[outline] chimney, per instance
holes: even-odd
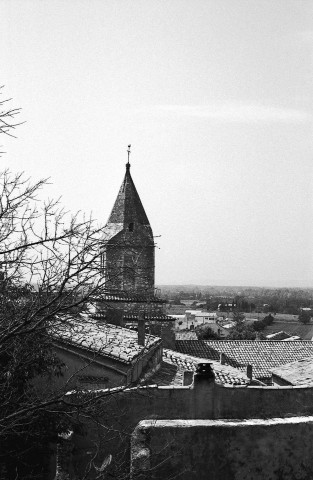
[[[252,365],[248,364],[247,367],[247,376],[251,381],[252,379],[252,375],[253,369]]]
[[[138,315],[137,329],[138,331],[138,344],[144,346],[145,344],[145,325],[144,312],[139,312]]]
[[[220,364],[223,365],[225,364],[225,353],[221,352],[220,355]]]
[[[204,380],[208,382],[213,382],[214,384],[215,379],[215,375],[212,366],[212,364],[208,362],[204,363],[198,363],[197,366],[196,371],[196,375],[194,376],[194,380],[198,382]]]

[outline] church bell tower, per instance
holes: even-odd
[[[155,266],[154,251],[155,245],[151,227],[130,173],[130,165],[129,161],[130,149],[130,144],[127,151],[128,155],[125,175],[104,231],[102,250],[102,266],[106,281],[107,291],[114,293],[124,293],[149,297],[154,296],[154,278]]]

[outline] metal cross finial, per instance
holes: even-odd
[[[129,165],[129,159],[131,151],[131,149],[130,151],[131,146],[129,143],[127,152],[128,154],[128,162],[127,162]]]

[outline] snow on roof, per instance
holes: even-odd
[[[154,346],[161,342],[161,338],[146,334],[144,346],[138,344],[138,333],[125,328],[88,319],[82,320],[78,318],[59,326],[53,333],[54,337],[58,340],[90,351],[99,355],[113,357],[124,363],[130,363],[136,358]]]

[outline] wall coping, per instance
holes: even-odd
[[[166,385],[143,385],[131,387],[123,386],[108,388],[104,389],[90,390],[86,390],[80,393],[87,394],[92,394],[117,393],[121,392],[126,393],[130,393],[136,391],[147,391],[149,390],[154,391],[158,390],[165,391],[197,391],[197,386],[195,389],[194,383],[186,386]],[[313,386],[307,386],[303,385],[299,386],[293,386],[289,385],[285,386],[265,386],[235,385],[222,384],[214,383],[214,387],[222,389],[234,390],[259,391],[283,391],[304,390],[313,391]],[[72,394],[74,392],[67,392],[66,395]],[[208,385],[209,388],[209,382]]]
[[[245,427],[255,426],[286,425],[308,423],[313,423],[313,416],[293,416],[284,418],[280,417],[261,419],[263,418],[243,419],[200,419],[184,420],[178,419],[166,420],[161,420],[157,419],[153,420],[143,420],[138,423],[136,429],[163,428],[169,427],[174,428],[212,427],[236,427],[240,426]]]

